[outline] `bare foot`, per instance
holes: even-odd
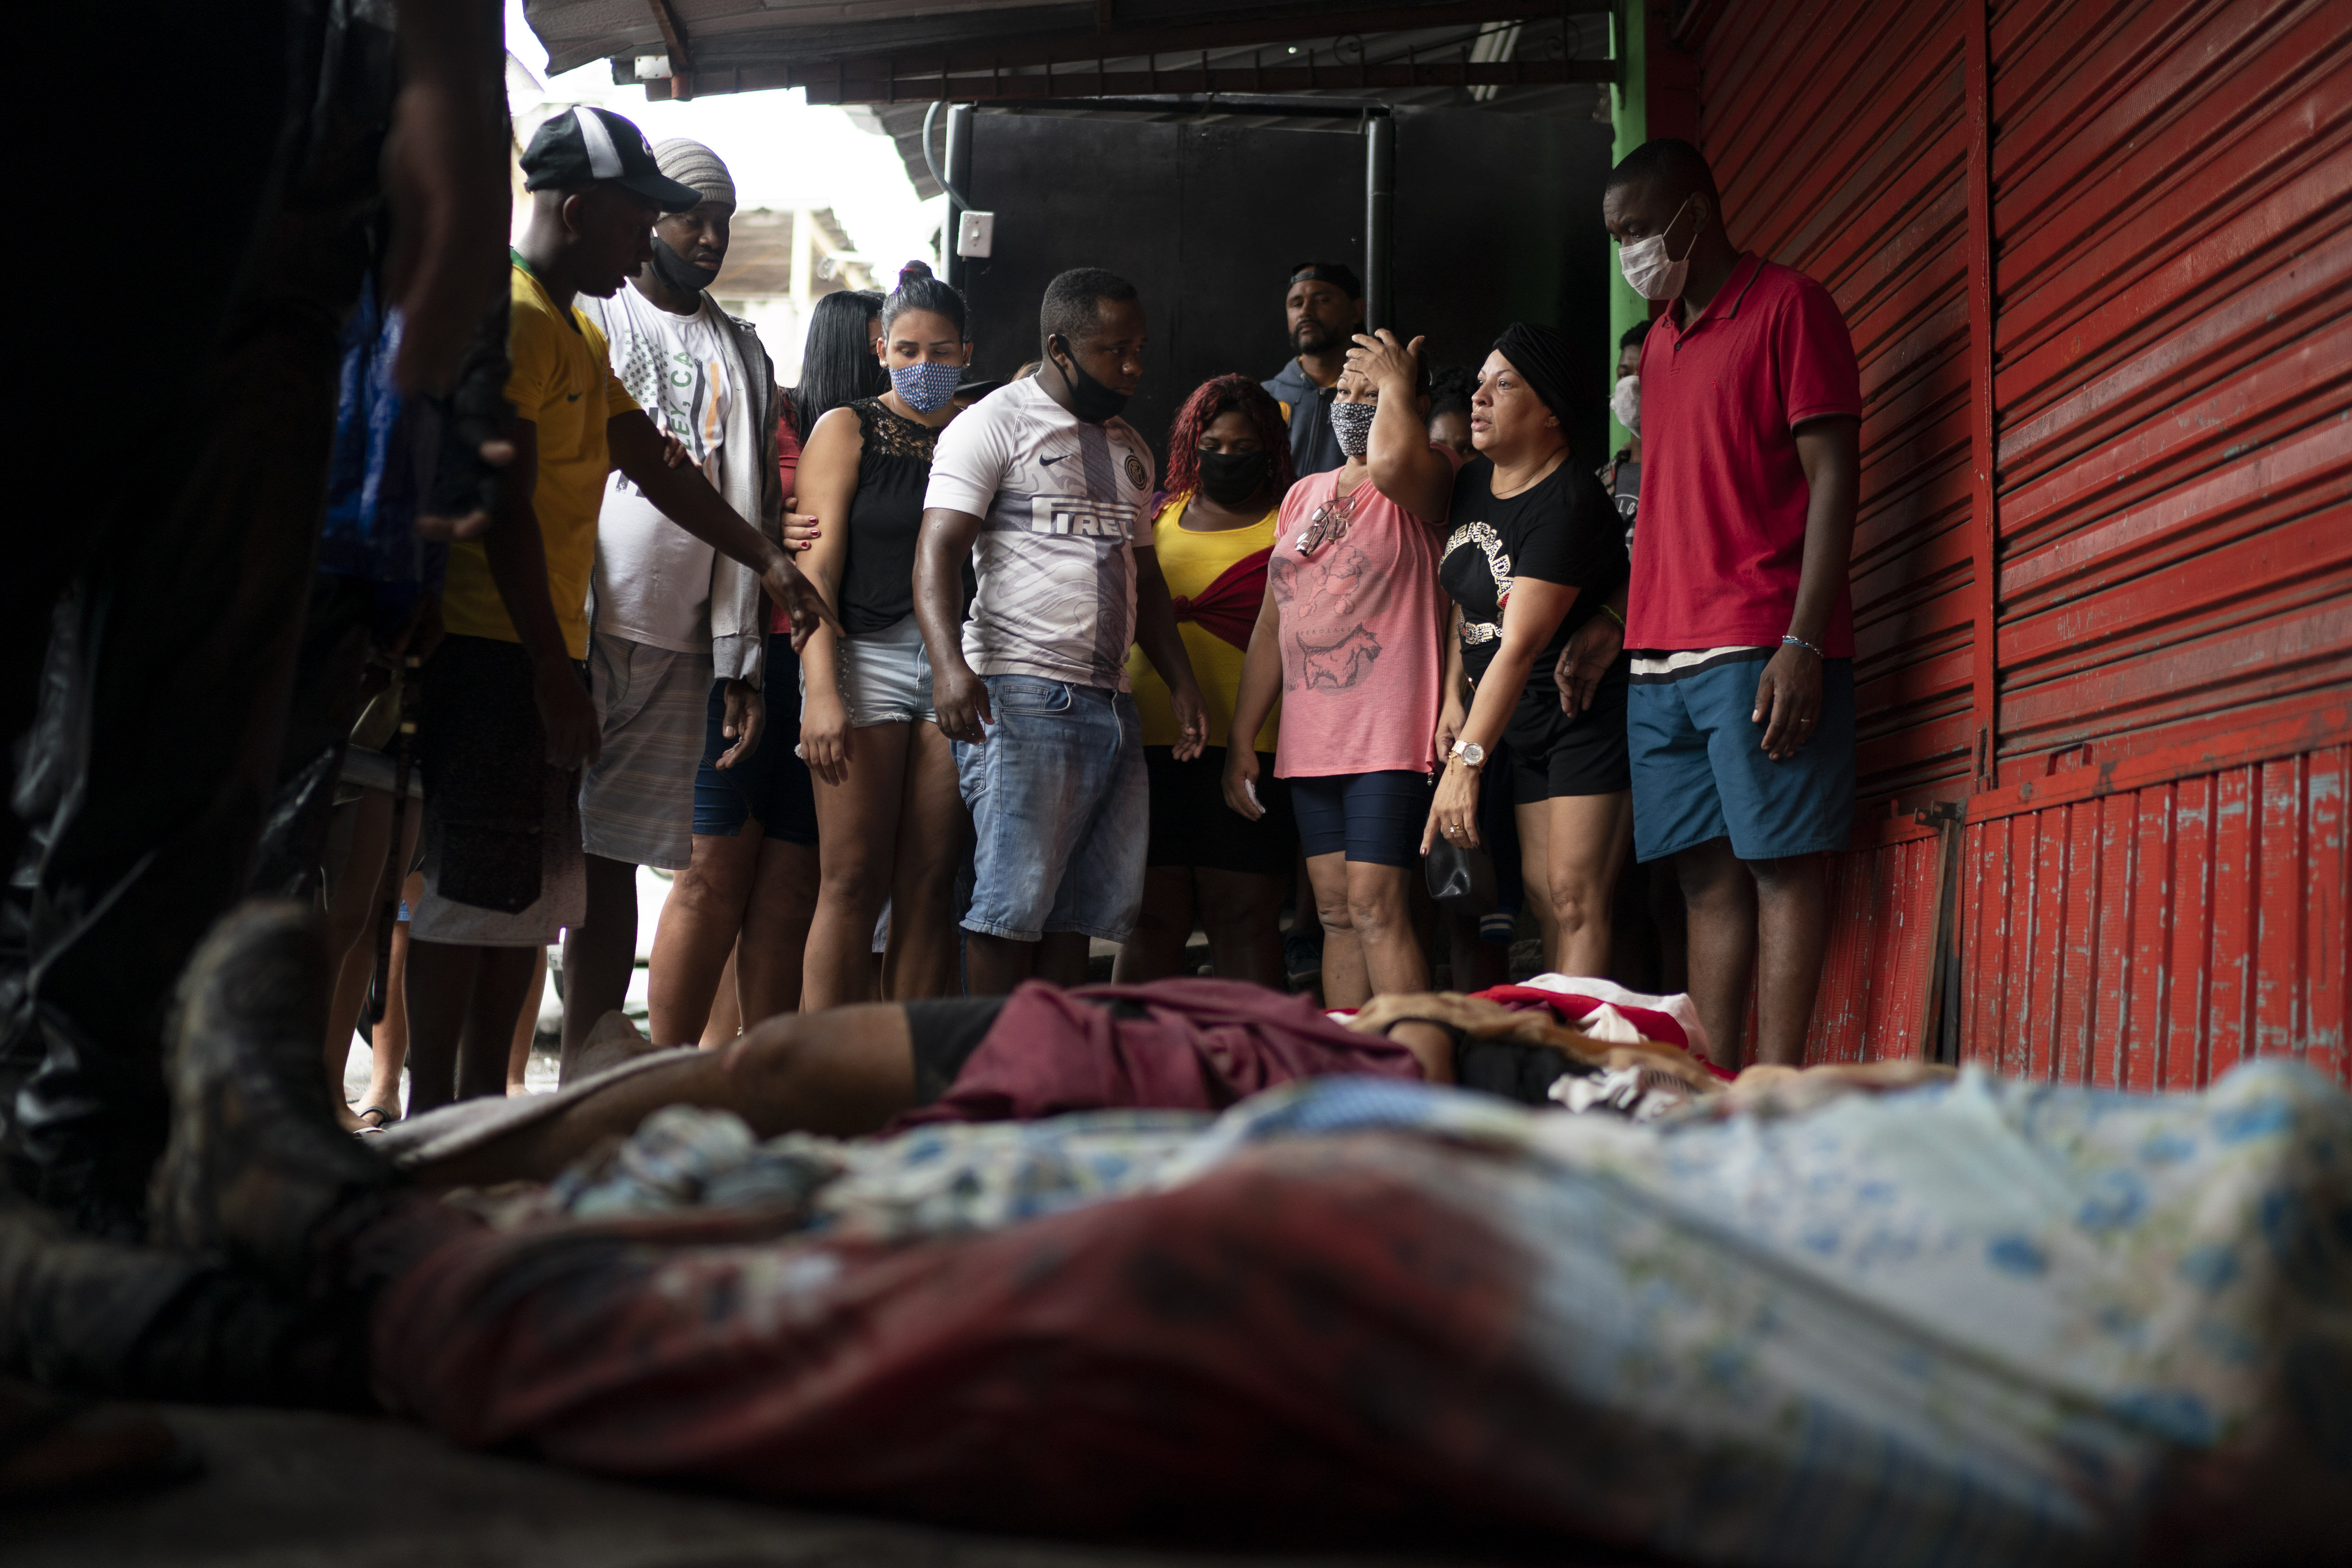
[[[567,1047],[560,1058],[558,1087],[562,1088],[633,1058],[660,1049],[635,1027],[624,1013],[614,1011],[605,1013],[576,1047]]]

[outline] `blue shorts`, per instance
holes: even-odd
[[[1633,679],[1628,695],[1628,733],[1637,859],[1654,861],[1710,840],[1727,837],[1736,858],[1754,862],[1848,848],[1851,841],[1855,792],[1855,726],[1852,660],[1826,660],[1820,724],[1809,741],[1786,761],[1775,762],[1761,750],[1764,727],[1753,721],[1757,684],[1769,653],[1759,648],[1753,658],[1732,658],[1675,679]]]
[[[1136,705],[1127,693],[1019,675],[984,676],[992,719],[982,744],[955,743],[961,789],[974,826],[974,890],[964,930],[1033,942],[1047,932],[1076,932],[1115,942],[1130,938],[1141,902],[1150,826],[1146,763]]]
[[[764,720],[758,746],[751,756],[722,771],[716,761],[734,743],[723,734],[725,680],[713,682],[707,708],[705,746],[696,777],[692,831],[697,836],[736,837],[748,819],[758,819],[767,838],[813,847],[818,840],[811,772],[797,754],[800,713],[799,663],[787,634],[772,634],[767,638],[763,675]]]
[[[1417,865],[1434,787],[1428,775],[1413,771],[1397,770],[1352,774],[1293,777],[1287,780],[1302,849],[1308,858],[1344,851],[1346,860],[1401,867]]]

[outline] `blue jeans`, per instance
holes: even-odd
[[[1073,931],[1115,942],[1129,939],[1139,910],[1150,835],[1149,788],[1137,709],[1126,693],[1020,675],[984,676],[992,719],[982,744],[955,744],[961,793],[975,829],[975,889],[964,930],[1031,942],[1047,932]]]

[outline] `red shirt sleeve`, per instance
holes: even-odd
[[[1799,286],[1790,292],[1774,325],[1774,357],[1780,369],[1781,403],[1790,429],[1810,419],[1836,416],[1858,416],[1862,411],[1858,363],[1846,322],[1828,290],[1811,279],[1801,279]]]

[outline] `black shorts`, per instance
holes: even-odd
[[[1265,815],[1254,822],[1233,810],[1224,800],[1221,781],[1227,755],[1223,748],[1206,748],[1198,759],[1178,763],[1171,746],[1145,747],[1150,816],[1147,866],[1188,867],[1260,875],[1290,876],[1298,847],[1289,788],[1274,775],[1273,755],[1257,752],[1261,770],[1255,787]]]
[[[763,668],[764,720],[759,744],[751,756],[722,771],[715,763],[735,743],[724,735],[725,679],[713,682],[707,712],[705,750],[696,777],[692,832],[698,836],[736,837],[748,819],[758,819],[767,838],[805,846],[815,846],[818,837],[812,774],[797,753],[800,711],[799,663],[786,634],[768,635]]]
[[[1556,690],[1530,691],[1507,732],[1513,758],[1512,797],[1516,805],[1529,805],[1557,797],[1609,795],[1632,788],[1626,716],[1628,667],[1622,659],[1598,687],[1592,706],[1572,721],[1558,710]],[[1549,712],[1528,712],[1529,705],[1539,697]]]
[[[416,747],[425,794],[425,844],[438,871],[436,892],[455,901],[509,913],[519,912],[539,900],[542,885],[543,832],[565,830],[547,822],[550,786],[544,732],[536,700],[534,666],[519,642],[452,633],[445,637],[421,671]],[[585,688],[586,666],[574,664]],[[567,830],[578,833],[576,815]]]

